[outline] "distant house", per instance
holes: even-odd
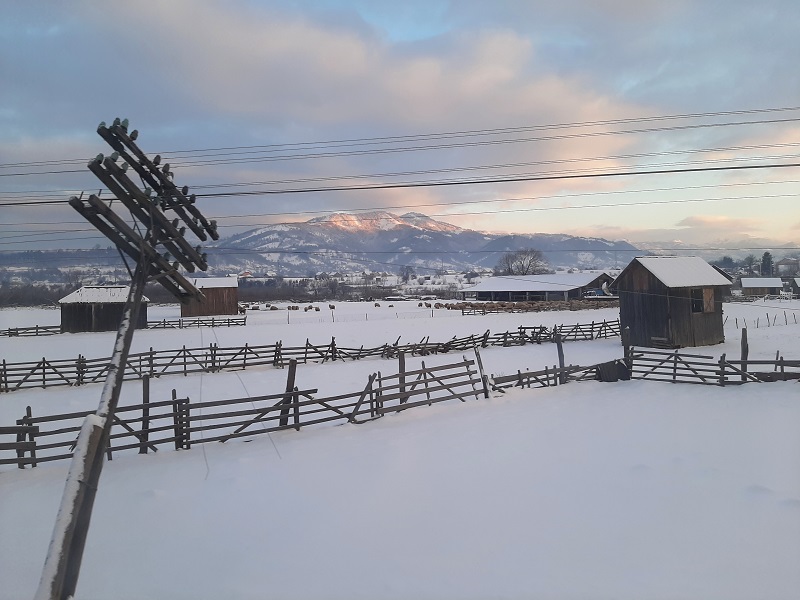
[[[785,258],[774,263],[774,273],[779,276],[787,276],[791,277],[800,274],[800,259],[794,258]]]
[[[115,286],[84,286],[59,300],[61,311],[61,331],[73,333],[82,332],[115,331],[119,328],[122,318],[124,308],[129,292],[129,286],[113,285]],[[143,296],[135,328],[140,329],[147,327],[147,307],[148,299]]]
[[[650,347],[687,347],[717,344],[724,341],[722,308],[723,296],[728,294],[731,282],[724,274],[699,257],[639,257],[632,260],[614,281],[620,300],[620,324],[623,329],[629,329],[631,345]]]
[[[783,283],[780,277],[754,277],[750,278],[742,278],[741,281],[742,292],[744,296],[755,296],[778,295],[783,289]]]
[[[796,295],[800,294],[800,277],[795,277],[790,280],[790,290]]]
[[[219,315],[238,315],[238,277],[217,277],[215,278],[190,278],[191,283],[205,295],[205,300],[190,299],[187,303],[181,305],[181,317],[193,317]]]
[[[500,301],[532,301],[565,300],[581,298],[585,292],[599,289],[612,283],[614,279],[606,273],[595,273],[563,273],[516,276],[497,276],[488,278],[473,286],[466,288],[462,291],[462,298],[473,297],[477,300]]]

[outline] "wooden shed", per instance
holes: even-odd
[[[220,277],[210,278],[196,278],[190,279],[191,283],[202,292],[205,297],[203,301],[192,299],[187,303],[181,305],[181,317],[191,317],[225,315],[238,315],[238,277]]]
[[[61,331],[74,333],[81,332],[116,331],[120,325],[124,308],[129,292],[129,286],[85,286],[59,300],[61,308]],[[135,328],[142,329],[147,327],[147,307],[148,299],[143,297]]]
[[[473,297],[477,300],[498,301],[539,301],[579,299],[587,292],[591,290],[599,290],[613,282],[613,277],[604,272],[587,272],[583,273],[566,273],[544,274],[517,276],[496,276],[488,278],[481,282],[462,291],[462,298]]]
[[[622,329],[630,328],[630,344],[637,346],[654,347],[688,347],[718,344],[724,341],[722,306],[723,297],[729,294],[730,282],[728,277],[699,257],[637,257],[626,266],[616,280],[615,284],[620,300],[620,322]]]

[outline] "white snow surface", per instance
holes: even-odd
[[[236,441],[144,455],[120,453],[104,469],[89,532],[76,599],[402,598],[709,599],[796,598],[800,583],[800,386],[793,382],[717,387],[635,381],[614,383],[585,382],[545,389],[517,390],[485,400],[454,401],[413,409],[362,425],[323,426]],[[335,336],[338,346],[378,345],[402,335],[405,341],[514,329],[520,325],[576,323],[616,318],[615,309],[467,317],[398,302],[394,307],[338,302],[335,311],[293,314],[288,311],[249,312],[247,327],[135,332],[134,346],[164,348],[206,345],[324,342]],[[26,470],[0,470],[0,599],[31,598],[36,591],[70,463],[61,461]],[[738,357],[742,323],[747,320],[751,358],[800,358],[800,301],[726,305],[726,343],[685,352]],[[283,391],[286,372],[268,367],[216,374],[161,377],[151,383],[151,399],[167,399],[174,387],[180,396],[203,401]],[[35,415],[95,408],[102,385],[21,390],[0,396],[0,425],[13,424],[30,404]],[[32,338],[0,338],[0,359],[110,355],[113,332]],[[373,360],[298,366],[298,386],[320,388],[320,395],[361,388],[372,371],[395,372],[394,361]],[[555,364],[555,346],[545,344],[482,351],[486,371],[497,374]],[[621,356],[619,339],[565,343],[567,363],[589,364]],[[0,328],[58,322],[58,310],[0,310]],[[120,403],[138,403],[142,385],[126,381]],[[151,318],[177,317],[178,307],[150,307]],[[427,365],[451,362],[461,354],[423,357]]]
[[[673,288],[703,286],[727,286],[731,283],[727,278],[700,257],[656,256],[636,257],[634,261],[639,262],[667,287]]]

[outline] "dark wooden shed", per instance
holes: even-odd
[[[74,333],[81,332],[116,331],[120,325],[125,304],[129,291],[129,286],[84,286],[58,301],[61,307],[61,331]],[[147,307],[148,299],[143,297],[135,328],[142,329],[147,327]]]
[[[202,291],[205,297],[202,301],[191,299],[186,303],[181,305],[181,317],[194,317],[218,315],[238,315],[238,277],[220,277],[210,278],[195,278],[190,280],[195,287]]]
[[[615,285],[620,299],[620,322],[622,329],[629,328],[631,344],[636,346],[655,347],[691,347],[718,344],[724,341],[722,306],[723,297],[729,294],[730,279],[699,257],[637,257],[626,266],[616,280]]]

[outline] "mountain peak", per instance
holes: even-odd
[[[444,222],[437,221],[428,216],[421,213],[413,212],[406,213],[400,216],[386,211],[370,211],[361,213],[336,213],[311,219],[307,223],[322,224],[349,231],[359,231],[364,232],[395,229],[399,227],[410,227],[432,231],[447,232],[463,231],[462,229]]]

